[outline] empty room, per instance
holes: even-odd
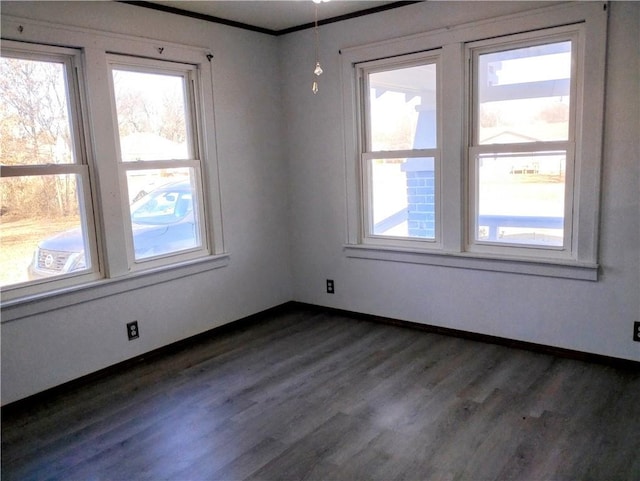
[[[640,2],[556,2],[267,0],[263,1],[1,1],[0,60],[0,225],[2,480],[612,480],[640,480],[640,124]]]

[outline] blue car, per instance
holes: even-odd
[[[130,206],[135,258],[137,260],[199,247],[200,241],[193,208],[193,194],[190,182],[181,181],[162,186],[145,195]],[[37,279],[79,271],[86,269],[85,244],[80,228],[74,228],[43,240],[38,246],[28,270],[30,279]]]

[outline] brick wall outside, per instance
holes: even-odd
[[[407,197],[408,203],[408,233],[410,237],[431,238],[435,238],[435,179],[434,170],[412,170],[409,168],[405,168],[406,174]]]

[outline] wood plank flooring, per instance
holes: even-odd
[[[495,480],[640,480],[640,370],[616,368],[366,321],[298,305],[268,316],[259,323],[227,330],[184,348],[55,395],[38,404],[4,410],[2,422],[2,480]]]

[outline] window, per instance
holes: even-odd
[[[470,90],[472,100],[471,139],[468,157],[470,165],[470,248],[497,252],[501,249],[524,250],[530,255],[543,250],[545,256],[571,257],[573,195],[575,122],[576,58],[577,31],[542,38],[539,34],[526,35],[524,39],[502,38],[469,46],[472,84]]]
[[[134,266],[163,262],[163,257],[179,254],[196,254],[206,249],[206,232],[204,228],[200,148],[196,135],[197,129],[194,99],[197,79],[194,66],[175,63],[152,61],[111,55],[110,66],[119,146],[121,178],[126,180],[125,200],[131,214],[127,221],[127,230],[130,264]]]
[[[166,50],[153,42],[133,37],[113,36],[37,23],[25,28],[26,20],[5,19],[20,41],[3,39],[0,61],[1,196],[0,253],[0,281],[3,308],[49,297],[49,301],[31,305],[32,311],[58,305],[57,295],[86,298],[72,293],[80,289],[92,289],[92,296],[99,297],[226,265],[224,251],[215,140],[211,57],[204,49],[173,44]],[[74,45],[78,48],[49,47],[44,44]]]
[[[352,257],[597,280],[597,249],[607,11],[599,2],[586,4],[565,4],[365,46],[342,49],[346,126],[353,126],[354,136],[346,135],[347,191],[347,256]]]
[[[92,213],[89,174],[79,100],[77,69],[79,52],[68,49],[30,46],[28,51],[8,44],[3,46],[0,62],[0,115],[2,168],[1,172],[2,246],[0,250],[0,287],[4,289],[29,283],[49,281],[56,287],[94,278],[98,270],[95,231]]]
[[[363,150],[361,161],[366,216],[364,230],[368,239],[373,242],[384,243],[386,239],[393,238],[395,242],[410,243],[417,240],[434,242],[437,238],[437,219],[439,215],[437,198],[440,155],[438,137],[438,108],[437,56],[430,55],[367,63],[358,66],[363,90],[365,127],[363,133]]]

